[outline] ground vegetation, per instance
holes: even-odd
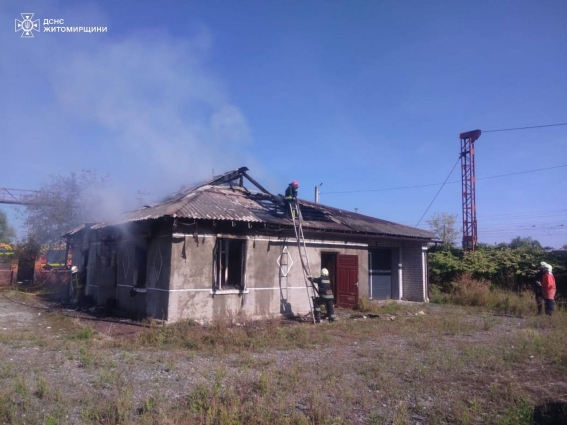
[[[73,312],[46,309],[38,296],[9,291],[0,296],[0,358],[0,423],[11,424],[389,424],[489,424],[510,425],[547,424],[545,417],[560,418],[567,402],[567,314],[561,308],[554,317],[536,316],[532,298],[509,293],[508,304],[489,303],[492,297],[483,297],[487,288],[472,281],[460,282],[461,293],[433,294],[433,304],[378,304],[362,298],[358,312],[340,310],[339,322],[321,325],[282,320],[214,322],[204,326],[188,321],[167,326],[150,320],[139,327],[121,322],[101,322],[72,318]],[[462,306],[452,305],[460,295]]]

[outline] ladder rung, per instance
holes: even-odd
[[[310,265],[308,255],[301,223],[302,217],[298,202],[294,204],[289,203],[295,235],[296,236],[299,254],[304,276],[309,303],[314,323],[315,319],[311,296],[309,292],[310,282],[307,278],[307,275],[311,275]]]

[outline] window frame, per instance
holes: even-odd
[[[246,267],[247,245],[247,238],[228,237],[224,236],[217,236],[212,254],[212,268],[212,285],[211,294],[238,294],[249,293],[246,283]],[[230,257],[231,251],[237,243],[240,251],[240,284],[236,285],[227,283],[230,277],[231,267],[231,259]]]

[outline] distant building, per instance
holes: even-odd
[[[15,279],[17,272],[17,259],[16,252],[13,247],[9,245],[4,243],[0,243],[0,286],[7,286],[15,284]]]
[[[87,276],[86,294],[92,296],[97,304],[104,305],[110,299],[118,312],[141,317],[152,317],[169,321],[192,319],[204,321],[216,318],[235,318],[240,315],[252,318],[265,318],[283,315],[302,315],[309,312],[309,304],[297,244],[291,219],[284,217],[279,201],[247,174],[248,168],[242,167],[175,195],[161,203],[126,213],[120,221],[110,224],[90,224],[66,233],[72,250],[73,262]],[[308,254],[313,274],[317,276],[321,267],[329,269],[334,288],[336,306],[353,309],[362,296],[377,300],[391,299],[427,302],[427,269],[426,246],[435,236],[430,232],[299,199]]]

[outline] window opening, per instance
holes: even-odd
[[[146,277],[147,255],[147,246],[143,246],[137,245],[135,248],[135,258],[136,264],[134,282],[134,286],[140,288],[146,288]]]
[[[245,240],[235,239],[217,239],[214,252],[214,284],[216,290],[236,289],[240,290],[244,290],[244,272],[245,250]]]

